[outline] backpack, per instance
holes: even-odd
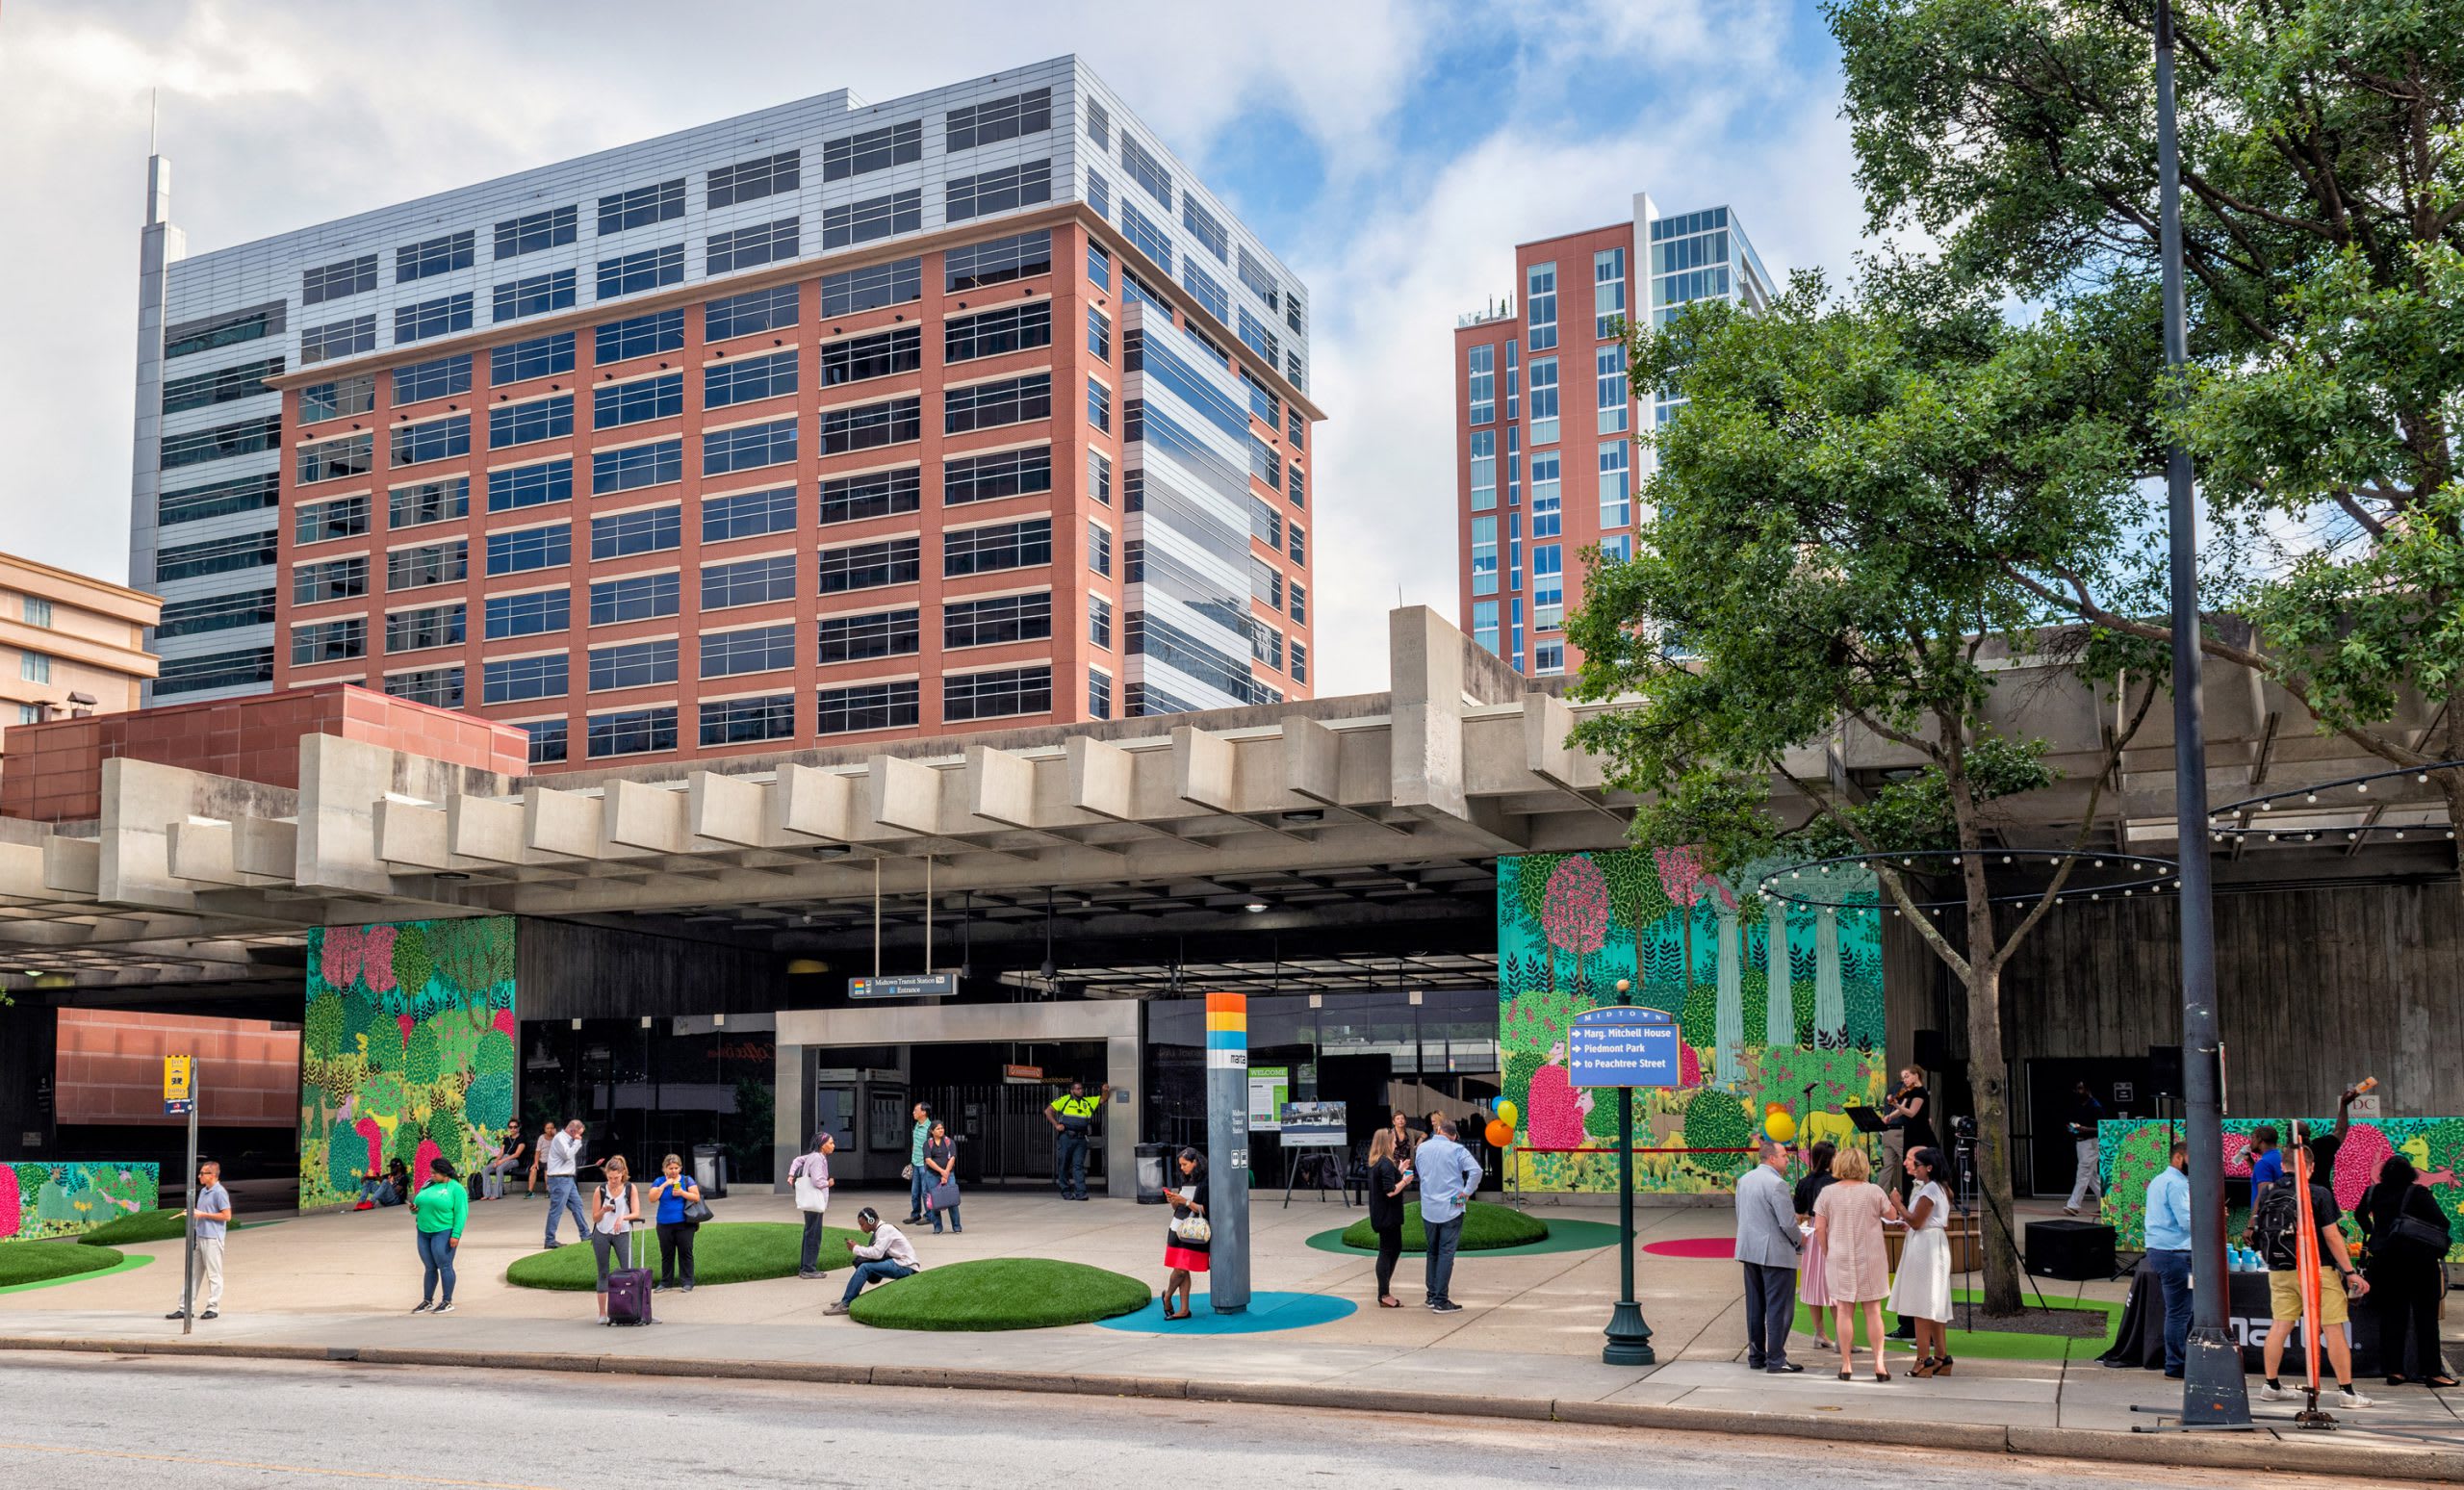
[[[2290,1177],[2271,1185],[2254,1209],[2251,1224],[2268,1270],[2275,1272],[2292,1272],[2297,1268],[2297,1249],[2300,1225],[2300,1197],[2297,1182]]]

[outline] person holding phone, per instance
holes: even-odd
[[[456,1281],[454,1259],[470,1212],[467,1189],[452,1162],[440,1158],[429,1161],[430,1176],[411,1201],[415,1224],[415,1240],[424,1270],[422,1301],[410,1312],[442,1314],[454,1312],[453,1296]],[[443,1299],[436,1301],[440,1280]]]
[[[694,1245],[700,1222],[686,1220],[687,1207],[701,1203],[702,1193],[695,1178],[684,1173],[680,1156],[672,1153],[663,1158],[661,1178],[654,1183],[652,1194],[656,1206],[655,1224],[661,1258],[661,1278],[653,1285],[654,1293],[678,1287],[680,1257],[681,1292],[691,1292],[695,1286]]]
[[[1194,1227],[1193,1221],[1204,1222],[1208,1200],[1208,1183],[1204,1157],[1194,1147],[1182,1147],[1176,1158],[1179,1181],[1163,1193],[1171,1209],[1165,1261],[1169,1272],[1162,1299],[1165,1320],[1190,1320],[1190,1294],[1193,1273],[1208,1272],[1210,1264],[1211,1223]],[[1181,1300],[1176,1313],[1171,1299],[1177,1291]]]
[[[596,1296],[599,1319],[603,1324],[608,1321],[608,1288],[610,1269],[630,1266],[626,1260],[626,1238],[642,1220],[636,1189],[629,1181],[629,1164],[622,1155],[610,1155],[602,1163],[603,1180],[595,1189],[590,1209],[590,1234],[597,1269]]]
[[[819,1264],[819,1249],[825,1232],[827,1209],[833,1185],[829,1157],[834,1150],[834,1138],[825,1131],[814,1134],[808,1151],[790,1163],[787,1175],[803,1223],[798,1277],[814,1280],[824,1275]]]
[[[942,1120],[933,1122],[924,1150],[924,1161],[931,1179],[927,1194],[927,1205],[934,1234],[942,1234],[944,1213],[953,1235],[963,1231],[954,1176],[956,1157],[955,1143]]]

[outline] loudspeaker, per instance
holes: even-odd
[[[1931,1075],[1939,1076],[1946,1068],[1949,1063],[1942,1032],[1932,1029],[1919,1029],[1912,1033],[1912,1064]]]
[[[2026,1271],[2040,1276],[2076,1281],[2108,1279],[2115,1272],[2116,1234],[2113,1226],[2081,1220],[2030,1221],[2025,1229]]]
[[[2181,1044],[2150,1045],[2148,1049],[2149,1083],[2151,1094],[2177,1098],[2183,1096],[2183,1057]]]

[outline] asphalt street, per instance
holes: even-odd
[[[1245,1406],[988,1393],[393,1367],[0,1353],[0,1484],[91,1490],[407,1485],[511,1490],[750,1490],[811,1486],[1111,1490],[1193,1484],[1407,1486],[1420,1490],[1650,1483],[1656,1487],[1789,1485],[1904,1487],[1914,1478],[1971,1487],[2241,1485],[2246,1476],[1708,1435]],[[2272,1476],[2272,1490],[2328,1481]]]

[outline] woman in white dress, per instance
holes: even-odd
[[[1905,1213],[1909,1232],[1888,1299],[1889,1310],[1901,1318],[1914,1320],[1919,1362],[1911,1374],[1920,1377],[1949,1374],[1954,1363],[1947,1347],[1947,1323],[1951,1317],[1950,1257],[1946,1228],[1951,1207],[1940,1177],[1950,1172],[1941,1150],[1928,1146],[1910,1151],[1903,1162],[1912,1190]]]

